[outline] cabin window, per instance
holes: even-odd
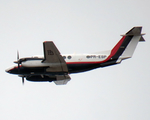
[[[64,59],[66,59],[66,56],[63,56]]]
[[[85,57],[89,59],[91,57],[89,55]]]
[[[71,59],[73,57],[69,56],[68,55],[68,59]]]

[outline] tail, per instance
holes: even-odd
[[[111,51],[111,60],[116,60],[116,63],[120,63],[123,60],[129,58],[131,58],[137,45],[139,41],[145,41],[143,37],[141,36],[145,34],[141,34],[142,27],[133,27],[132,29],[128,31],[125,35],[121,35],[123,36],[122,38]]]

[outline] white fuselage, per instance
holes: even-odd
[[[93,63],[102,61],[106,60],[109,55],[105,54],[64,54],[62,55],[67,64],[74,63],[81,63],[79,64],[86,63]],[[24,61],[20,64],[24,67],[43,67],[52,66],[50,67],[60,65],[59,63],[43,63],[42,60],[26,60],[28,61]],[[39,58],[44,59],[44,57],[40,56],[33,56],[33,58]]]

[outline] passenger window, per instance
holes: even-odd
[[[86,56],[86,58],[90,58],[90,56]]]
[[[73,57],[69,56],[68,55],[68,59],[71,59]]]
[[[64,59],[66,59],[66,56],[63,56]]]

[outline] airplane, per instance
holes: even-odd
[[[78,73],[87,71],[98,68],[103,67],[109,66],[121,63],[121,61],[132,57],[133,54],[138,42],[141,41],[145,41],[143,37],[146,34],[141,34],[142,27],[133,27],[133,28],[123,35],[121,35],[122,37],[118,43],[116,44],[112,50],[99,52],[95,53],[81,54],[65,54],[61,55],[59,51],[53,42],[54,41],[47,41],[43,42],[43,45],[44,57],[40,56],[36,56],[30,57],[19,58],[19,54],[17,51],[17,61],[13,61],[18,65],[7,69],[5,71],[11,74],[15,74],[22,78],[22,82],[24,85],[24,78],[29,81],[36,82],[45,82],[47,81],[52,82],[52,81],[57,85],[63,85],[67,84],[67,82],[71,80],[70,75],[70,74],[74,73]]]

